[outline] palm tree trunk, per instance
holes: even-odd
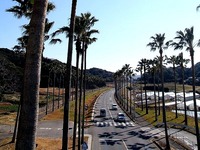
[[[176,88],[176,74],[175,65],[173,63],[174,76],[174,85],[175,91],[174,89],[175,97],[175,108],[176,114],[176,118],[178,118],[177,105],[177,101]]]
[[[185,90],[184,77],[185,79],[184,75],[184,71],[183,62],[181,62],[182,74],[182,82],[183,90],[184,104],[184,111],[185,121],[185,125],[188,125],[187,116],[187,108],[186,103]],[[181,61],[183,61],[182,59]]]
[[[130,115],[132,112],[132,91],[131,93],[132,89],[132,85],[131,87],[132,81],[131,74],[130,76],[130,97],[129,101],[130,101],[129,105],[131,105],[129,107],[130,111]]]
[[[192,80],[193,94],[194,107],[194,111],[195,123],[196,132],[197,142],[198,150],[200,149],[200,140],[198,122],[197,106],[196,103],[196,96],[195,81],[195,71],[194,64],[194,60],[193,51],[191,55],[192,70],[192,75],[193,79]]]
[[[165,131],[166,144],[166,148],[164,149],[169,150],[170,150],[170,147],[168,133],[167,128],[166,113],[165,106],[164,91],[164,81],[163,68],[162,64],[163,58],[162,53],[160,53],[160,60],[161,68],[160,66],[161,80],[162,94],[162,101],[163,115],[163,120]]]
[[[154,89],[154,94],[155,108],[155,121],[157,121],[157,105],[156,94],[155,90],[156,92],[155,85],[155,71],[153,67],[153,75]]]
[[[72,149],[75,150],[76,148],[76,138],[77,122],[77,117],[78,113],[80,113],[78,110],[78,95],[79,87],[78,89],[79,85],[79,53],[77,50],[76,61],[76,75],[75,90],[75,101],[74,116],[74,122],[73,137],[73,145]]]
[[[86,61],[86,58],[87,54],[86,56],[87,49],[85,49],[84,54],[84,61],[85,59],[84,64],[84,72],[83,87],[83,104],[82,111],[83,109],[82,122],[82,134],[81,138],[82,136],[81,143],[85,142],[84,141],[84,130],[85,116],[85,107],[86,93],[86,63],[87,65]]]
[[[145,70],[145,66],[144,68],[144,81],[145,95],[145,104],[146,110],[146,114],[148,114],[148,107],[147,100],[147,96],[146,83],[146,79]]]
[[[83,92],[82,94],[83,88],[83,73],[84,59],[84,54],[82,54],[81,67],[80,82],[80,88],[79,103],[79,111],[78,122],[79,126],[77,127],[79,127],[78,134],[79,135],[78,138],[78,150],[82,149],[81,148],[81,143],[82,145],[81,140],[81,132],[82,134],[81,130],[82,128],[81,127],[81,115],[82,113],[81,108],[82,100],[82,96]],[[84,128],[84,124],[82,124],[82,125]]]
[[[48,0],[41,1],[39,0],[34,0],[34,4],[33,8],[32,17],[30,23],[29,37],[26,54],[26,60],[24,77],[23,92],[23,99],[21,107],[19,122],[18,134],[17,135],[16,150],[28,149],[31,150],[35,149],[36,141],[36,133],[38,121],[39,103],[39,90],[40,84],[41,64],[42,54],[44,39],[44,33],[46,14],[48,2]]]
[[[69,118],[69,105],[71,90],[71,80],[72,64],[72,60],[73,42],[73,37],[74,33],[75,21],[76,10],[77,0],[72,0],[72,7],[71,11],[70,26],[69,36],[68,47],[67,64],[66,75],[65,92],[65,100],[64,109],[63,128],[62,145],[62,150],[67,150],[68,148],[68,140]]]
[[[143,111],[143,93],[142,93],[143,92],[143,86],[142,86],[142,82],[140,81],[140,85],[141,85],[140,88],[141,88],[141,106],[142,106],[141,109]],[[142,78],[142,71],[141,71],[141,78]],[[140,80],[141,80],[141,79]]]

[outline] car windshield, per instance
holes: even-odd
[[[119,117],[124,117],[124,114],[118,114]]]

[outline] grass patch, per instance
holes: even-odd
[[[0,110],[7,112],[17,112],[18,108],[18,105],[3,105],[1,106],[0,104]]]
[[[161,112],[159,116],[158,115],[158,119],[159,120],[155,121],[155,112],[153,108],[149,109],[148,110],[148,114],[146,114],[146,110],[144,109],[142,112],[141,108],[136,108],[136,112],[140,115],[143,116],[144,119],[148,122],[155,126],[156,125],[159,123],[162,123],[163,121],[162,109],[161,108]],[[178,118],[176,118],[176,116],[174,112],[172,112],[168,109],[166,109],[166,119],[168,123],[173,123],[180,124],[184,125],[185,124],[184,120],[185,118],[184,119],[184,114],[178,114]],[[187,116],[188,122],[188,126],[194,128],[195,126],[194,118],[189,116]],[[199,125],[200,127],[200,122]]]
[[[102,93],[110,89],[110,88],[105,87],[105,88],[98,89],[94,90],[89,90],[91,91],[86,92],[86,103],[88,106],[88,110],[86,112],[86,117],[89,118],[91,117],[93,106],[95,102],[97,97]],[[54,120],[63,119],[64,111],[63,107],[59,109],[58,109],[50,114],[46,115],[43,119],[44,120]],[[69,107],[70,107],[69,113],[69,117],[70,121],[73,121],[74,119],[74,113],[75,105],[75,101],[73,100],[74,101],[70,101]]]

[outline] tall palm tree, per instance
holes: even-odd
[[[62,150],[67,150],[68,148],[68,138],[69,120],[69,105],[71,90],[71,82],[72,64],[72,56],[73,48],[74,34],[75,22],[76,10],[77,0],[72,0],[71,16],[70,19],[69,36],[68,47],[67,62],[67,66],[65,76],[66,80],[65,81],[65,99],[64,110],[63,127],[62,147]]]
[[[13,15],[19,19],[23,17],[23,16],[29,20],[31,19],[31,15],[33,11],[33,5],[34,1],[22,0],[14,0],[12,1],[16,1],[18,5],[6,10],[8,12],[15,14]],[[18,40],[18,45],[16,45],[12,48],[14,49],[18,51],[18,52],[22,52],[26,50],[28,42],[28,36],[26,35],[24,35],[16,40]],[[55,5],[52,4],[54,3],[48,2],[47,10],[46,14],[47,13],[55,8]],[[21,105],[23,97],[21,92],[19,107],[17,114],[18,113],[19,113],[21,109]],[[16,118],[15,128],[17,131],[17,127],[16,127],[18,120],[19,117]],[[14,131],[14,134],[16,134],[16,131]],[[12,141],[14,142],[14,137]],[[29,33],[29,31],[26,32]],[[19,114],[16,115],[19,116]],[[15,135],[12,136],[15,137]],[[29,27],[30,29],[30,24]]]
[[[192,73],[192,82],[193,92],[194,110],[194,114],[195,124],[197,140],[198,149],[200,149],[200,138],[199,134],[198,119],[197,111],[196,98],[195,80],[195,75],[194,58],[194,47],[196,46],[200,46],[200,40],[196,43],[194,43],[194,32],[193,34],[194,28],[192,27],[190,28],[186,28],[183,33],[183,31],[178,31],[176,32],[177,36],[176,35],[175,40],[178,40],[178,42],[174,42],[170,45],[174,46],[174,49],[184,49],[182,48],[186,47],[186,51],[189,51],[191,59]]]
[[[165,43],[164,44],[165,38],[165,34],[156,34],[156,35],[151,37],[152,41],[153,42],[151,42],[146,45],[149,46],[151,50],[151,51],[155,51],[157,49],[159,50],[160,56],[160,66],[161,80],[162,96],[162,100],[163,116],[163,121],[165,129],[166,146],[166,150],[169,150],[170,148],[169,139],[167,130],[166,113],[165,107],[164,92],[164,85],[163,68],[163,49],[169,46],[169,42]]]
[[[85,101],[86,95],[85,97],[86,91],[86,75],[87,57],[87,53],[88,45],[93,44],[91,43],[96,42],[97,38],[93,37],[90,36],[97,33],[99,33],[99,31],[94,29],[91,29],[98,20],[99,19],[97,19],[93,16],[90,15],[92,14],[88,12],[88,13],[83,14],[82,12],[81,16],[84,23],[85,21],[85,33],[83,35],[83,40],[82,38],[83,45],[82,43],[83,47],[83,54],[82,59],[85,60],[81,62],[85,64],[82,64],[84,68],[80,68],[83,69],[84,69],[83,72],[83,103],[82,108],[83,112],[82,117],[82,134],[81,143],[85,142],[84,141],[84,128],[85,112]]]
[[[171,63],[172,65],[174,76],[174,88],[175,98],[174,96],[175,100],[175,113],[176,111],[175,115],[176,113],[176,118],[178,118],[177,105],[177,96],[176,92],[177,94],[176,87],[176,81],[177,83],[176,79],[177,81],[176,72],[176,65],[178,64],[178,60],[177,56],[173,55],[168,58],[167,56],[166,60],[167,58],[167,63]]]
[[[47,8],[48,4],[48,0],[41,1],[39,0],[34,0],[33,10],[31,19],[30,24],[30,28],[29,37],[26,55],[26,61],[24,77],[24,82],[22,103],[21,108],[19,120],[19,125],[17,137],[16,148],[17,150],[26,149],[35,149],[36,132],[37,128],[38,119],[39,99],[40,76],[41,68],[41,62],[43,46],[45,25],[45,21]]]

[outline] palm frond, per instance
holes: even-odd
[[[48,43],[51,44],[57,44],[57,42],[61,43],[63,41],[60,39],[50,39],[52,40]]]
[[[200,5],[199,5],[196,7],[196,11],[198,11],[200,7]]]

